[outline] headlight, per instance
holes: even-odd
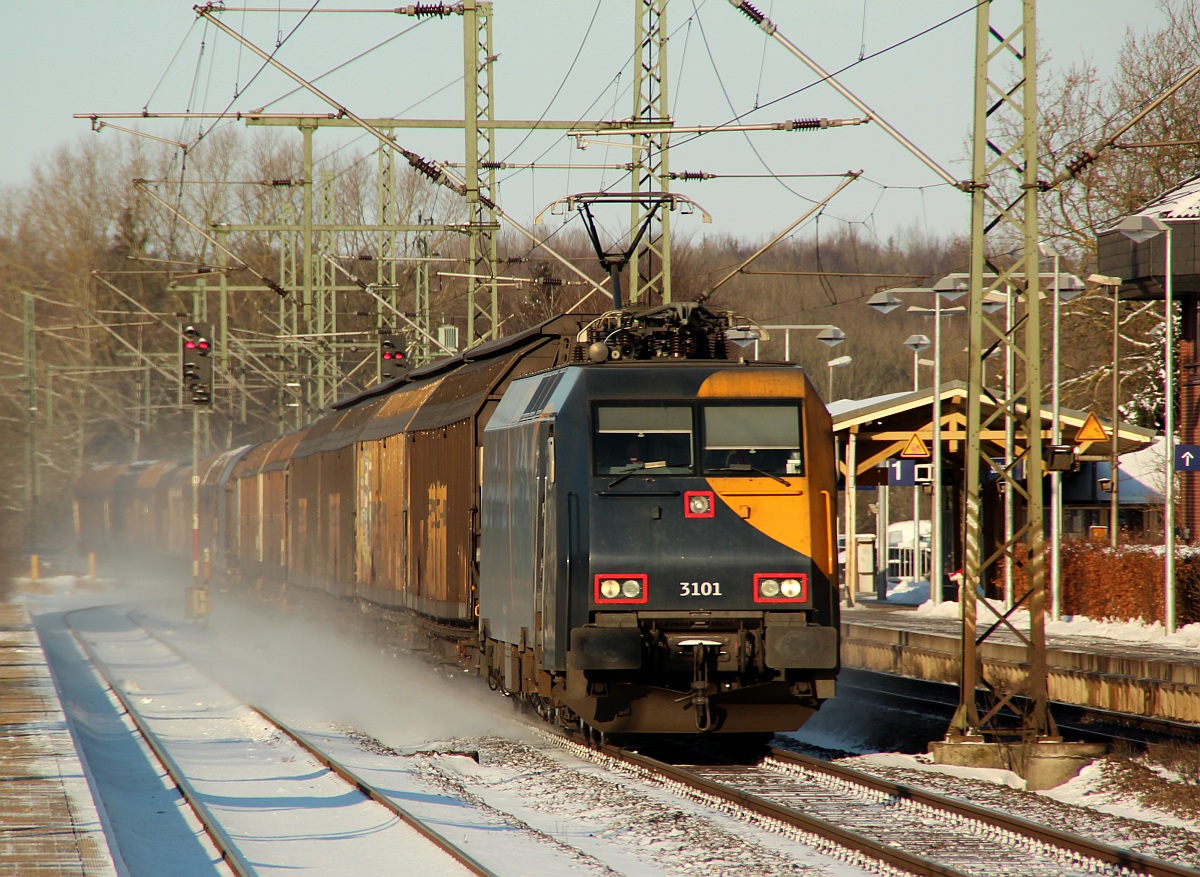
[[[711,518],[715,517],[714,500],[714,493],[710,491],[684,491],[684,514],[686,518]]]
[[[808,574],[797,572],[764,572],[754,574],[754,600],[759,603],[794,604],[803,606],[808,598]]]
[[[645,604],[648,600],[648,576],[640,573],[599,573],[594,575],[593,598],[602,604],[610,601],[617,604]]]

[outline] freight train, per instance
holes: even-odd
[[[551,721],[602,733],[754,733],[798,728],[834,692],[838,663],[838,591],[834,516],[835,462],[830,415],[803,371],[794,365],[727,358],[726,341],[734,316],[689,303],[560,318],[426,366],[342,401],[308,428],[200,461],[198,545],[217,571],[249,585],[318,590],[404,622],[410,644],[436,659],[461,665]],[[191,463],[155,462],[96,467],[82,475],[76,489],[76,528],[83,551],[153,544],[184,557],[193,554]]]

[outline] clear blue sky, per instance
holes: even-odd
[[[0,139],[0,186],[21,185],[32,164],[81,136],[129,137],[111,130],[95,136],[72,113],[90,112],[252,109],[269,104],[273,111],[325,112],[327,108],[305,93],[274,102],[295,87],[272,69],[249,81],[261,63],[224,35],[196,20],[191,3],[178,0],[58,0],[7,4],[0,42],[0,105],[10,132]],[[497,118],[608,119],[629,115],[634,0],[496,0],[494,6]],[[693,140],[677,135],[671,168],[726,174],[816,174],[863,170],[866,176],[829,207],[827,222],[856,222],[882,239],[908,226],[940,234],[966,231],[967,197],[950,188],[888,138],[877,125],[816,132],[720,133]],[[373,5],[353,0],[324,0],[285,42],[277,57],[306,77],[316,77],[403,30],[413,30],[320,81],[321,87],[359,115],[462,116],[461,19],[419,20],[392,14],[321,14],[320,10]],[[719,124],[791,92],[802,91],[743,119],[757,124],[801,117],[856,117],[859,112],[822,84],[801,64],[724,0],[673,0],[668,9],[672,114],[679,125]],[[965,140],[970,122],[974,14],[969,12],[931,33],[852,67],[839,80],[956,176],[965,176]],[[970,0],[757,0],[786,36],[832,72],[970,9]],[[676,232],[716,233],[762,239],[786,226],[835,185],[831,179],[725,179],[676,187],[715,215],[712,227],[681,216]],[[1060,67],[1090,59],[1106,74],[1127,30],[1160,27],[1161,15],[1152,0],[1042,0],[1039,5],[1040,51]],[[537,211],[562,195],[612,185],[618,171],[508,172],[500,185],[505,210],[528,225]],[[594,163],[627,161],[629,149],[594,146],[580,152],[560,133],[502,132],[497,139],[499,157],[513,162]],[[222,20],[268,50],[303,18],[278,3],[267,12],[226,11]],[[406,147],[438,160],[462,160],[462,135],[407,130],[400,135]],[[177,121],[142,123],[144,131],[177,140],[195,133]],[[318,152],[332,150],[352,135],[318,134]],[[1018,9],[1018,0],[996,0],[996,10]],[[355,146],[366,152],[375,144],[362,137]]]

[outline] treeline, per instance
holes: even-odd
[[[439,259],[427,276],[430,323],[466,329],[466,283],[460,276],[471,272],[463,235],[424,227],[462,222],[465,212],[457,197],[405,168],[396,170],[393,200],[379,204],[379,155],[341,154],[319,164],[314,176],[314,279],[318,287],[341,286],[320,327],[314,322],[318,302],[299,302],[302,255],[298,235],[278,228],[301,223],[304,211],[299,136],[222,129],[183,159],[167,147],[132,138],[85,136],[35,166],[28,185],[0,196],[0,343],[0,438],[14,448],[36,446],[40,526],[67,519],[69,488],[80,469],[92,462],[190,456],[192,428],[191,407],[179,405],[178,325],[207,309],[209,322],[216,322],[217,290],[224,277],[231,361],[217,380],[215,411],[205,419],[209,450],[268,437],[320,413],[295,391],[318,367],[337,370],[339,397],[374,383],[377,331],[382,324],[402,333],[406,326],[351,279],[390,289],[400,312],[415,317],[419,259]],[[965,262],[963,241],[929,241],[912,234],[881,242],[851,227],[782,242],[719,290],[709,303],[762,325],[834,324],[848,337],[835,349],[821,344],[813,331],[772,330],[756,352],[760,358],[792,358],[808,368],[822,393],[829,393],[829,359],[850,356],[851,363],[834,371],[834,396],[866,396],[911,387],[914,359],[901,343],[911,333],[933,334],[929,318],[898,312],[885,317],[866,307],[866,299],[880,287],[914,284]],[[579,303],[587,290],[570,271],[517,234],[498,235],[502,275],[529,278],[518,287],[503,286],[498,315],[503,335],[515,332],[568,308],[597,313],[609,305],[603,294]],[[693,301],[758,248],[759,242],[722,237],[674,241],[673,297]],[[554,248],[596,281],[605,276],[584,233],[569,231],[555,235]],[[24,506],[29,463],[16,454],[3,459],[2,504],[13,513]],[[947,320],[947,374],[965,375],[965,332]],[[390,235],[361,229],[384,220],[418,228]],[[25,378],[31,355],[34,378]]]
[[[69,522],[70,486],[83,466],[94,461],[187,456],[191,449],[191,410],[181,407],[177,369],[178,324],[206,304],[215,323],[216,291],[224,277],[231,362],[218,379],[216,411],[207,420],[210,449],[265,438],[317,414],[304,386],[318,369],[335,372],[338,396],[372,383],[377,329],[405,325],[360,286],[374,283],[410,318],[416,311],[422,259],[440,259],[427,284],[430,323],[466,329],[466,284],[459,275],[472,273],[463,234],[430,228],[469,220],[459,196],[400,165],[382,204],[378,153],[334,152],[313,165],[313,232],[315,288],[348,287],[324,307],[326,325],[312,327],[321,302],[297,298],[303,258],[297,235],[279,229],[304,223],[304,163],[298,134],[216,128],[186,152],[142,139],[89,133],[35,165],[26,185],[0,193],[0,439],[12,450],[0,459],[0,511],[5,545],[21,537],[30,468],[36,469],[40,526]],[[909,334],[935,335],[931,316],[906,309],[933,306],[932,294],[916,295],[888,316],[867,308],[866,299],[883,288],[922,285],[946,272],[967,270],[967,234],[941,241],[904,229],[883,240],[859,226],[824,223],[777,244],[708,299],[763,326],[835,324],[848,338],[840,347],[825,347],[811,330],[770,330],[759,357],[800,361],[826,396],[860,398],[901,391],[930,384],[931,371],[903,345]],[[1064,162],[1127,119],[1192,63],[1189,48],[1200,42],[1200,19],[1195,0],[1161,0],[1166,26],[1158,33],[1128,36],[1114,80],[1105,82],[1087,65],[1043,81],[1043,177],[1051,179]],[[1072,183],[1042,200],[1043,237],[1062,254],[1062,270],[1085,277],[1095,269],[1095,235],[1120,215],[1197,172],[1194,144],[1110,150]],[[1111,301],[1098,289],[1065,306],[1061,350],[1063,403],[1069,407],[1108,410]],[[528,279],[503,289],[497,320],[506,335],[577,304],[586,287],[521,236],[498,234],[501,274]],[[1162,417],[1162,306],[1121,305],[1122,397],[1127,412],[1152,425]],[[697,300],[763,243],[725,237],[675,238],[672,251],[674,300]],[[1176,142],[1200,139],[1200,86],[1193,82],[1128,133],[1128,138]],[[966,378],[967,327],[961,314],[943,320],[943,378]],[[577,232],[556,234],[553,247],[596,281],[604,276],[584,234]],[[385,221],[408,228],[390,236],[366,227]],[[580,311],[601,311],[607,302],[598,296],[580,304]],[[35,448],[35,468],[15,450]],[[988,368],[990,380],[1000,380],[1000,364]],[[994,241],[996,255],[1012,242]]]

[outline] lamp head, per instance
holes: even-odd
[[[835,326],[826,326],[817,336],[817,339],[829,347],[834,347],[846,340],[846,336],[843,330]]]
[[[969,275],[960,272],[956,272],[944,276],[933,284],[933,290],[946,301],[953,301],[959,299],[969,291]]]
[[[927,335],[921,334],[915,334],[909,336],[904,342],[904,346],[916,353],[922,352],[931,346],[931,342]]]
[[[1112,230],[1117,231],[1136,243],[1142,243],[1170,230],[1169,226],[1157,217],[1146,214],[1133,214],[1122,219]]]
[[[1122,278],[1116,276],[1104,275],[1094,273],[1088,276],[1087,281],[1089,283],[1102,286],[1110,286],[1119,287],[1123,283]]]
[[[892,290],[886,290],[874,294],[868,299],[867,304],[879,312],[885,314],[892,312],[901,305],[901,300]]]

